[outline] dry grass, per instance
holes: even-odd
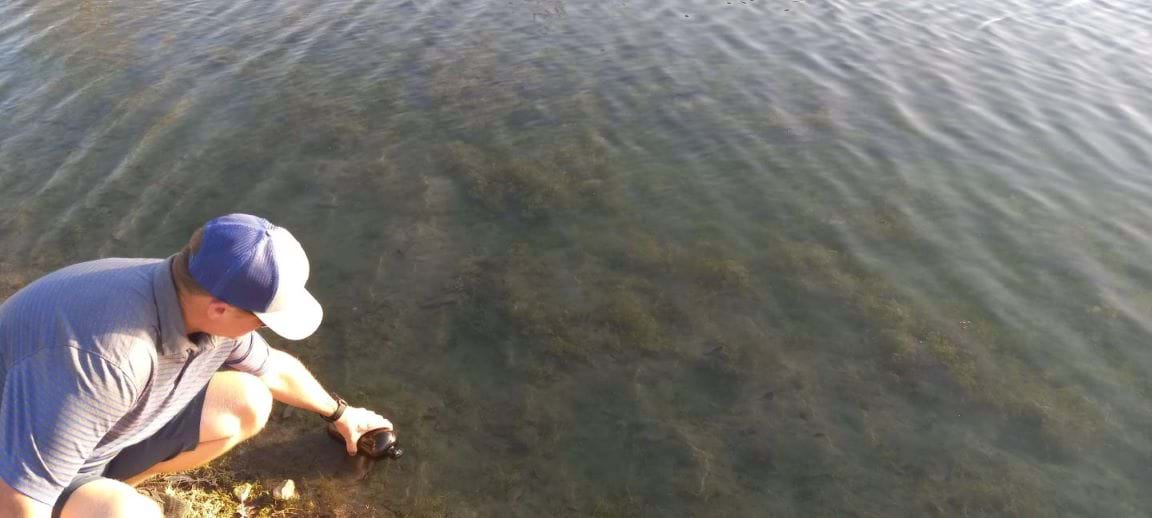
[[[214,518],[231,517],[276,518],[317,515],[317,506],[313,497],[304,499],[299,497],[284,501],[274,499],[269,489],[257,481],[245,481],[236,478],[234,473],[226,469],[208,466],[181,473],[157,477],[142,484],[139,488],[161,504],[167,518]]]

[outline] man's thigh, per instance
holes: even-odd
[[[161,507],[152,499],[137,492],[135,488],[119,481],[102,478],[89,481],[75,490],[59,512],[60,518],[86,518],[97,517],[120,518],[158,518],[164,516]]]
[[[204,387],[180,412],[148,439],[126,448],[104,466],[97,466],[86,470],[78,474],[60,496],[56,502],[54,516],[59,516],[61,512],[82,488],[100,480],[123,481],[143,472],[154,465],[177,456],[196,447],[199,442],[201,418],[207,397],[208,387]]]
[[[155,465],[175,457],[182,453],[194,450],[201,441],[201,424],[209,394],[209,387],[205,386],[183,409],[158,431],[147,439],[124,449],[109,463],[103,473],[103,477],[123,481],[143,472]]]
[[[94,481],[110,479],[126,481],[162,463],[194,450],[202,443],[235,437],[239,440],[258,431],[266,421],[271,409],[271,397],[266,386],[257,378],[249,374],[233,371],[223,371],[215,374],[209,384],[197,394],[187,406],[155,434],[142,442],[124,449],[103,469],[102,477],[94,474],[80,475],[57,501],[56,512],[67,505],[73,495]]]

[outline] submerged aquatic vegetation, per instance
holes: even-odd
[[[478,147],[454,141],[448,147],[453,169],[460,171],[467,180],[469,194],[485,208],[499,215],[514,214],[527,220],[538,220],[575,210],[602,209],[610,207],[619,187],[607,171],[603,147],[595,143],[555,149],[537,156],[511,157],[501,152],[486,151]]]
[[[995,477],[967,462],[984,446],[959,436],[927,437],[922,430],[941,418],[954,425],[966,418],[988,423],[983,439],[1011,453],[1059,461],[1067,452],[1099,447],[1099,423],[1089,403],[1018,361],[1003,361],[1005,337],[982,332],[997,327],[975,313],[953,315],[963,326],[948,325],[913,305],[891,283],[830,243],[769,232],[758,240],[766,252],[743,250],[721,238],[704,241],[671,237],[627,219],[615,218],[608,230],[589,218],[544,218],[592,206],[569,177],[535,178],[549,161],[537,161],[534,171],[473,145],[453,144],[454,163],[464,165],[470,201],[497,215],[515,214],[548,230],[536,237],[517,236],[514,247],[470,259],[460,269],[461,300],[456,340],[491,344],[533,389],[533,400],[550,399],[557,405],[571,405],[560,388],[573,380],[586,380],[606,362],[647,382],[617,393],[614,405],[635,406],[634,418],[618,418],[624,427],[636,426],[636,420],[685,421],[695,427],[690,439],[658,447],[666,455],[678,448],[694,453],[677,465],[694,473],[690,483],[672,497],[683,506],[726,494],[744,481],[786,495],[777,512],[828,515],[852,506],[892,506],[901,497],[928,513],[979,512],[1027,514],[1047,510],[1037,473],[1010,467]],[[602,499],[586,511],[606,515],[654,506],[663,499],[636,479],[633,499]],[[871,239],[900,239],[908,232],[893,215],[878,213]],[[573,433],[549,426],[548,447],[572,448]],[[608,447],[621,450],[626,460],[642,447],[622,437]],[[612,427],[594,415],[578,414],[599,430]],[[1019,442],[1005,441],[1000,434],[1027,436]],[[531,430],[543,421],[532,417],[522,425]],[[516,476],[509,488],[533,482]],[[565,419],[554,413],[546,422],[562,423]],[[530,449],[541,438],[522,438]],[[663,470],[646,474],[660,480]],[[927,473],[925,484],[913,473]],[[757,506],[744,501],[736,509]],[[612,179],[608,169],[597,176]]]
[[[523,245],[513,247],[509,254],[464,267],[461,282],[470,298],[469,307],[476,313],[467,322],[484,323],[481,327],[470,325],[469,332],[495,339],[504,336],[542,349],[557,358],[585,358],[608,351],[623,351],[659,347],[658,327],[651,314],[650,300],[616,284],[617,279],[595,270],[570,270],[558,257],[536,255]]]

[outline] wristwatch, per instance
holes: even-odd
[[[345,400],[335,393],[329,393],[335,400],[337,404],[336,410],[330,416],[320,416],[326,421],[330,423],[334,422],[340,419],[348,405]]]

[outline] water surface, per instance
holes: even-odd
[[[167,256],[208,218],[235,210],[261,214],[293,231],[313,258],[313,289],[327,308],[327,322],[313,339],[278,346],[304,358],[326,384],[393,417],[410,453],[347,495],[382,515],[788,516],[1141,515],[1149,506],[1150,367],[1152,145],[1152,8],[1139,1],[616,0],[581,4],[559,0],[142,2],[11,0],[0,4],[0,286],[5,294],[52,268],[101,256]],[[236,458],[260,477],[294,476],[306,493],[334,485],[321,471],[258,458],[316,428],[313,418],[289,415]]]

